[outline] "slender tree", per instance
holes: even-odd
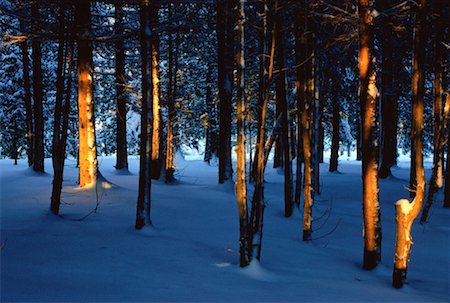
[[[153,104],[152,62],[151,53],[151,35],[153,34],[151,25],[152,5],[149,0],[140,0],[140,44],[141,66],[142,79],[141,84],[142,91],[141,108],[141,129],[139,183],[135,229],[141,229],[145,226],[152,226],[151,215],[151,186],[152,152],[153,112],[152,108]]]
[[[375,62],[373,54],[374,49],[373,40],[373,30],[374,12],[371,0],[359,0],[358,5],[360,22],[359,23],[359,96],[361,111],[362,133],[362,165],[363,187],[363,208],[364,230],[364,252],[363,267],[366,269],[371,269],[377,266],[381,258],[381,229],[379,199],[377,154],[377,146],[375,142],[375,126],[377,99],[376,74],[374,68]]]
[[[125,88],[126,84],[125,77],[125,59],[124,40],[118,39],[115,44],[115,67],[116,89],[116,121],[117,125],[116,140],[116,162],[115,169],[128,169],[127,144],[127,116]],[[123,9],[121,3],[115,3],[115,35],[123,35]]]
[[[339,95],[337,92],[332,95],[332,137],[331,154],[330,158],[329,171],[332,172],[337,171],[338,167],[339,148],[340,134],[339,136],[340,118],[339,99]]]
[[[407,275],[407,270],[410,257],[410,247],[412,243],[411,230],[413,222],[418,215],[422,206],[425,195],[425,179],[423,161],[423,150],[424,98],[425,88],[424,84],[425,76],[424,68],[425,58],[425,32],[427,8],[427,4],[426,0],[419,0],[417,9],[414,30],[413,61],[413,73],[412,84],[413,98],[412,113],[413,133],[414,159],[416,187],[415,197],[412,202],[406,199],[398,200],[396,204],[396,223],[397,223],[395,252],[393,276],[393,285],[396,289],[402,287]]]
[[[444,202],[443,206],[446,208],[450,208],[450,143],[447,143],[447,154],[446,161],[445,180],[444,198]],[[448,128],[450,131],[450,123],[448,123]],[[447,98],[450,98],[448,95],[447,94]]]

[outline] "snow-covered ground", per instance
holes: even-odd
[[[442,208],[442,192],[432,209],[428,224],[421,225],[415,222],[412,235],[414,240],[407,283],[401,290],[391,288],[391,281],[395,234],[395,201],[409,196],[407,191],[409,171],[407,162],[401,162],[393,170],[395,177],[380,181],[383,237],[382,262],[374,271],[362,270],[361,163],[341,157],[339,173],[328,173],[326,162],[322,167],[322,191],[314,207],[313,242],[301,242],[301,216],[299,210],[290,218],[283,217],[283,175],[272,168],[267,168],[266,187],[267,208],[265,214],[262,260],[244,269],[238,267],[238,220],[233,185],[217,185],[217,167],[211,167],[200,161],[178,161],[177,184],[167,185],[160,181],[154,182],[152,213],[154,228],[142,231],[133,230],[137,195],[138,160],[130,157],[130,174],[115,172],[113,158],[103,158],[99,160],[101,173],[114,185],[110,188],[99,187],[95,190],[81,190],[76,186],[77,174],[74,161],[67,160],[60,218],[49,214],[52,174],[37,175],[22,161],[15,167],[10,160],[0,160],[1,186],[1,301],[148,301],[255,301],[291,301],[306,302],[310,301],[449,302],[449,260],[450,210]],[[51,161],[46,160],[46,171],[51,172]],[[100,202],[97,212],[86,217],[96,206]]]

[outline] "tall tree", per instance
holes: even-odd
[[[410,257],[410,247],[412,243],[411,230],[413,222],[418,215],[422,206],[425,195],[425,179],[423,161],[423,137],[424,119],[425,67],[425,32],[427,9],[427,0],[419,0],[416,13],[414,29],[413,62],[413,67],[412,90],[413,94],[412,115],[412,124],[413,145],[416,187],[415,196],[412,202],[406,199],[398,200],[396,204],[396,219],[397,227],[393,277],[393,285],[396,289],[402,287],[407,275],[407,270]]]
[[[127,150],[127,116],[125,88],[126,84],[125,77],[125,59],[124,42],[122,39],[118,39],[115,44],[115,58],[116,104],[116,121],[117,125],[116,140],[116,162],[115,169],[128,169]],[[115,35],[123,35],[123,9],[121,3],[115,3]]]
[[[340,118],[339,95],[337,91],[332,97],[332,137],[331,154],[330,158],[329,171],[333,172],[337,171],[338,167],[339,148],[340,134],[339,136]]]
[[[98,169],[95,127],[93,87],[93,72],[92,49],[92,43],[90,40],[91,17],[90,8],[90,1],[86,0],[81,0],[76,3],[75,17],[75,21],[78,26],[77,36],[78,56],[77,64],[78,86],[78,105],[79,139],[79,169],[80,175],[79,177],[80,187],[91,186],[97,182],[98,174]]]
[[[219,183],[223,183],[232,178],[231,155],[231,124],[232,102],[234,58],[233,54],[234,46],[234,16],[233,12],[235,8],[236,0],[217,0],[217,34],[218,48],[217,52],[218,58],[218,79],[219,101],[219,135],[220,139],[219,146]]]
[[[381,259],[381,230],[378,181],[377,146],[375,142],[377,96],[376,77],[375,68],[373,33],[374,11],[371,0],[358,0],[359,18],[359,97],[361,110],[362,134],[362,164],[363,186],[363,208],[364,230],[364,252],[363,267],[366,269],[371,269],[377,266]]]
[[[152,7],[153,0],[149,5],[149,0],[140,0],[140,45],[141,67],[142,80],[141,81],[142,94],[141,105],[141,129],[139,181],[137,207],[135,229],[142,229],[143,227],[152,225],[151,216],[151,190],[152,176],[151,172],[152,166],[152,143],[153,121],[153,112],[152,108],[153,104],[152,62],[151,53],[151,35],[153,34],[151,25]]]
[[[245,81],[244,77],[245,61],[244,57],[245,47],[244,29],[245,15],[244,4],[246,0],[239,0],[237,15],[237,49],[236,53],[237,69],[237,100],[236,104],[237,110],[237,147],[236,151],[237,155],[237,164],[236,169],[237,173],[236,190],[236,196],[239,215],[240,237],[240,266],[244,267],[248,265],[251,260],[248,242],[249,242],[249,229],[248,222],[247,199],[246,173],[245,122]]]
[[[42,55],[41,46],[41,38],[35,37],[32,41],[32,51],[33,73],[33,97],[34,135],[33,139],[34,139],[33,147],[34,153],[33,167],[34,171],[44,172],[44,128],[43,105],[43,89],[42,64],[41,59]],[[40,16],[37,2],[32,2],[31,9],[32,29],[37,32],[39,27],[38,22]]]

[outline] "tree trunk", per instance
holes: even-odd
[[[314,58],[313,40],[311,28],[312,21],[308,19],[312,18],[307,16],[305,33],[306,35],[306,48],[305,79],[306,86],[305,91],[305,98],[302,111],[303,152],[304,162],[304,182],[303,186],[304,190],[304,203],[303,226],[303,241],[310,241],[312,233],[312,210],[314,202],[313,174],[314,172],[312,153],[313,149],[312,142],[313,118],[314,100]]]
[[[207,118],[205,128],[206,133],[205,136],[206,140],[205,144],[205,148],[204,161],[209,164],[211,159],[216,155],[217,151],[217,136],[215,132],[216,125],[215,116],[214,104],[211,89],[212,66],[210,63],[206,76],[206,85],[207,85],[205,98],[205,102],[207,110]]]
[[[34,124],[34,151],[33,170],[39,172],[44,172],[44,132],[43,101],[43,97],[41,55],[41,38],[36,38],[32,40],[33,77],[33,96],[34,104],[33,108]],[[33,30],[37,30],[38,26],[37,24],[39,17],[38,5],[34,1],[31,6],[31,15],[33,19],[32,26]]]
[[[423,127],[424,121],[423,117],[424,111],[424,96],[425,90],[424,83],[425,44],[426,0],[421,0],[417,9],[414,30],[413,69],[413,76],[412,85],[413,95],[412,118],[413,139],[414,153],[415,179],[417,183],[415,197],[411,203],[406,199],[399,200],[396,204],[396,213],[397,230],[393,278],[393,286],[396,288],[401,288],[406,277],[410,253],[410,247],[412,243],[411,230],[412,225],[415,219],[418,215],[422,206],[425,194],[425,179],[423,163]]]
[[[31,91],[30,72],[29,67],[30,63],[28,51],[28,44],[27,39],[20,44],[23,63],[23,78],[24,98],[24,102],[26,114],[26,128],[27,150],[28,165],[30,168],[33,164],[34,158],[34,138],[33,115],[33,110],[31,96]],[[27,22],[21,19],[20,24],[21,29],[25,31],[27,30]]]
[[[450,208],[450,142],[447,142],[447,156],[446,161],[445,180],[444,198],[444,202],[443,206],[446,208]],[[450,123],[448,123],[448,128],[450,131]],[[448,95],[447,98],[450,98]]]
[[[119,39],[115,44],[115,63],[116,91],[116,120],[117,124],[116,143],[116,162],[115,169],[128,169],[127,152],[127,116],[125,86],[126,86],[125,73],[125,62],[124,41]],[[121,4],[115,4],[115,34],[119,35],[123,34],[123,9]]]
[[[236,151],[237,155],[237,164],[236,169],[237,173],[236,194],[239,216],[240,234],[240,266],[244,267],[250,264],[251,259],[248,242],[249,242],[248,225],[247,198],[246,173],[245,122],[245,97],[244,70],[245,66],[244,53],[245,49],[244,30],[245,15],[244,8],[244,0],[239,0],[239,8],[237,12],[237,52],[236,56],[237,66],[237,99],[236,103],[237,111],[237,147]]]
[[[443,90],[442,86],[443,72],[443,49],[442,42],[443,44],[445,30],[442,3],[440,0],[434,0],[436,15],[435,29],[434,50],[435,51],[433,63],[434,67],[434,100],[433,104],[434,120],[433,128],[434,136],[434,152],[433,154],[434,162],[437,167],[436,177],[435,181],[437,188],[441,188],[443,184],[443,165],[444,167],[443,158],[443,149],[440,148],[441,143],[439,137],[440,129],[444,126],[442,118],[443,106]]]
[[[284,213],[285,217],[291,217],[293,210],[292,187],[292,164],[290,154],[290,149],[289,136],[290,132],[289,127],[289,111],[286,93],[286,85],[285,64],[284,47],[282,31],[283,27],[281,13],[281,8],[277,0],[275,2],[275,24],[274,26],[276,35],[277,55],[277,61],[279,72],[276,89],[277,109],[278,107],[282,118],[281,137],[281,145],[280,152],[284,152],[282,157],[284,170],[284,196],[285,208]],[[274,141],[278,142],[279,140]]]
[[[162,161],[160,153],[161,151],[161,136],[162,132],[161,121],[160,94],[160,82],[159,59],[159,38],[158,33],[153,33],[151,41],[152,70],[153,96],[153,120],[152,155],[152,178],[156,180],[160,178],[161,172]],[[154,25],[151,26],[158,27],[158,20],[159,4],[155,1],[151,1],[151,19]]]
[[[234,26],[234,16],[233,12],[235,5],[235,0],[217,0],[217,29],[218,51],[218,70],[219,106],[220,110],[219,123],[219,135],[220,139],[219,146],[219,183],[223,183],[227,180],[232,180],[231,155],[231,123],[232,101],[233,77],[233,72]]]
[[[383,35],[381,38],[382,60],[381,65],[382,76],[381,105],[381,127],[380,140],[381,146],[379,176],[381,178],[386,178],[391,175],[391,167],[396,164],[397,150],[397,141],[396,137],[397,133],[397,98],[394,85],[393,46],[395,43],[392,31],[393,31],[392,26],[386,25],[382,27],[384,28]],[[387,8],[391,5],[391,1],[383,1],[384,6],[383,8]]]
[[[140,0],[140,41],[141,67],[142,79],[141,83],[142,89],[142,96],[141,129],[139,183],[137,207],[135,229],[141,229],[145,226],[152,226],[151,215],[151,191],[152,175],[151,171],[152,167],[152,153],[153,111],[152,107],[153,103],[152,62],[151,53],[151,36],[152,32],[151,21],[151,5],[149,5],[149,0]]]
[[[78,80],[78,105],[79,127],[79,159],[80,187],[92,186],[97,182],[98,172],[97,153],[95,131],[94,103],[93,94],[93,73],[92,50],[92,45],[89,40],[91,19],[90,10],[90,1],[84,0],[80,0],[76,6],[76,14],[75,19],[78,26],[78,38],[77,42],[78,48],[78,64],[77,68]]]
[[[331,152],[329,170],[331,172],[337,171],[338,167],[339,148],[340,136],[339,132],[340,122],[339,96],[337,92],[334,92],[332,103],[332,139]]]
[[[362,165],[363,187],[363,206],[364,228],[364,253],[363,268],[368,269],[375,268],[381,259],[381,233],[378,180],[377,147],[375,140],[375,128],[377,100],[376,75],[374,68],[375,62],[373,55],[374,48],[373,41],[373,10],[370,0],[359,0],[359,12],[360,16],[359,33],[359,58],[360,86],[359,95],[361,110],[362,134]]]
[[[252,239],[250,243],[251,255],[255,255],[259,261],[261,254],[262,228],[262,224],[264,207],[264,179],[265,159],[264,142],[265,144],[266,128],[267,108],[269,100],[270,90],[270,83],[272,82],[275,50],[275,33],[273,28],[271,32],[269,66],[266,72],[266,61],[264,57],[266,53],[267,17],[268,11],[265,0],[261,0],[259,8],[261,21],[260,26],[260,57],[260,61],[259,98],[260,108],[259,106],[258,131],[255,155],[255,172],[254,170],[255,180],[254,185],[255,187],[252,199],[252,204],[250,220],[250,224]]]

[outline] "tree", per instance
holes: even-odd
[[[34,135],[33,139],[34,139],[33,148],[34,152],[33,169],[38,172],[44,172],[44,127],[43,106],[42,67],[41,59],[42,55],[41,50],[41,38],[37,37],[32,40],[32,47],[33,91],[33,97]],[[38,28],[39,10],[36,2],[33,2],[31,6],[32,28],[35,32]]]
[[[418,215],[421,209],[425,195],[425,178],[423,162],[423,131],[424,115],[425,71],[424,67],[425,59],[425,32],[427,8],[427,0],[422,0],[418,2],[414,30],[413,61],[413,70],[412,87],[413,93],[412,116],[412,127],[414,160],[416,187],[415,196],[412,202],[406,199],[401,199],[396,202],[396,224],[397,222],[395,252],[393,276],[393,285],[396,289],[402,287],[407,275],[407,271],[410,255],[410,247],[412,243],[411,230],[413,222]]]
[[[127,150],[127,137],[126,139],[127,131],[127,116],[125,88],[126,83],[125,78],[125,60],[124,41],[119,38],[115,44],[115,61],[116,109],[116,121],[117,125],[116,136],[116,162],[115,169],[128,169]],[[115,3],[115,35],[123,35],[123,9],[121,3]]]
[[[381,258],[381,233],[378,180],[377,149],[375,142],[375,128],[377,97],[378,92],[376,85],[375,60],[373,54],[374,49],[373,40],[373,33],[374,11],[371,0],[358,0],[359,18],[359,70],[360,80],[359,97],[361,109],[362,137],[362,165],[363,187],[363,207],[364,229],[364,252],[363,267],[366,269],[371,269],[377,266]]]
[[[152,143],[153,121],[153,92],[152,73],[151,42],[152,29],[151,24],[151,20],[153,5],[152,1],[149,5],[149,0],[140,0],[140,41],[141,71],[142,75],[141,84],[142,89],[141,110],[140,159],[138,194],[136,218],[135,229],[141,229],[145,226],[152,226],[151,215],[151,191],[152,175],[151,171],[152,167]]]

